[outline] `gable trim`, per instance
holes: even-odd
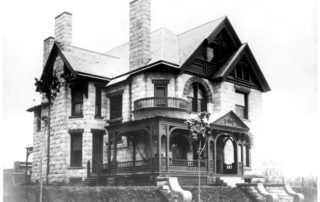
[[[210,40],[214,38],[225,28],[232,41],[235,45],[237,47],[241,45],[241,42],[231,24],[227,17],[225,17],[220,23],[212,32],[208,37],[204,38],[202,42],[199,45],[193,52],[189,57],[181,66],[181,72],[184,72],[183,67],[189,64],[193,59],[197,53],[200,48],[205,45],[206,45],[208,39]]]
[[[252,70],[254,74],[257,78],[259,85],[259,86],[263,92],[266,92],[271,90],[262,72],[253,55],[248,45],[249,44],[244,43],[232,57],[231,61],[228,62],[225,67],[221,67],[225,69],[218,75],[215,76],[220,77],[222,77],[224,81],[228,78],[226,77],[231,74],[231,73],[242,58],[245,57],[247,58]]]
[[[212,126],[217,129],[220,129],[233,131],[244,132],[248,132],[250,129],[232,110],[228,112],[215,120],[211,123],[211,127]],[[236,122],[239,123],[239,127],[235,127],[231,125],[229,125],[219,124],[219,122],[228,116],[232,116],[233,120],[234,118]]]

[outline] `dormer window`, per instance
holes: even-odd
[[[245,63],[241,62],[238,64],[237,65],[235,69],[235,73],[234,74],[235,78],[247,81],[251,81],[250,73],[249,72],[249,68],[247,64]]]
[[[214,48],[209,46],[206,48],[206,55],[205,53],[206,57],[206,59],[209,63],[210,62],[214,59],[215,53],[214,52]]]

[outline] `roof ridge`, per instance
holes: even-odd
[[[111,55],[103,53],[102,53],[95,51],[83,48],[77,46],[69,45],[68,46],[79,49],[90,52],[98,54],[105,56],[111,57],[119,59],[119,57],[118,57]]]
[[[150,32],[150,34],[155,34],[153,33],[160,31],[158,30],[163,30],[164,29],[176,35],[178,35],[169,29],[165,27],[161,27],[159,28],[158,28]],[[123,43],[110,49],[106,51],[106,53],[109,52],[111,52],[116,49],[120,47],[129,43],[129,41],[127,41]]]
[[[179,36],[186,33],[196,29],[203,26],[218,20],[222,19],[226,19],[227,17],[228,16],[224,16],[210,21],[208,22],[195,27],[185,31],[179,34],[176,35]]]

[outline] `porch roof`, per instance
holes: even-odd
[[[245,133],[249,132],[250,129],[249,128],[233,111],[230,111],[224,114],[222,113],[214,114],[211,116],[210,117],[210,122],[212,127],[216,129],[221,129],[230,131],[241,132],[245,132]]]

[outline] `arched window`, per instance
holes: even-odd
[[[235,162],[234,155],[234,148],[232,140],[229,138],[228,138],[225,143],[224,150],[224,163],[227,164],[231,164]]]
[[[188,96],[189,99],[192,104],[192,111],[194,112],[198,112],[207,111],[207,97],[205,93],[204,87],[199,83],[196,82],[192,84],[192,90],[191,90],[189,95]]]

